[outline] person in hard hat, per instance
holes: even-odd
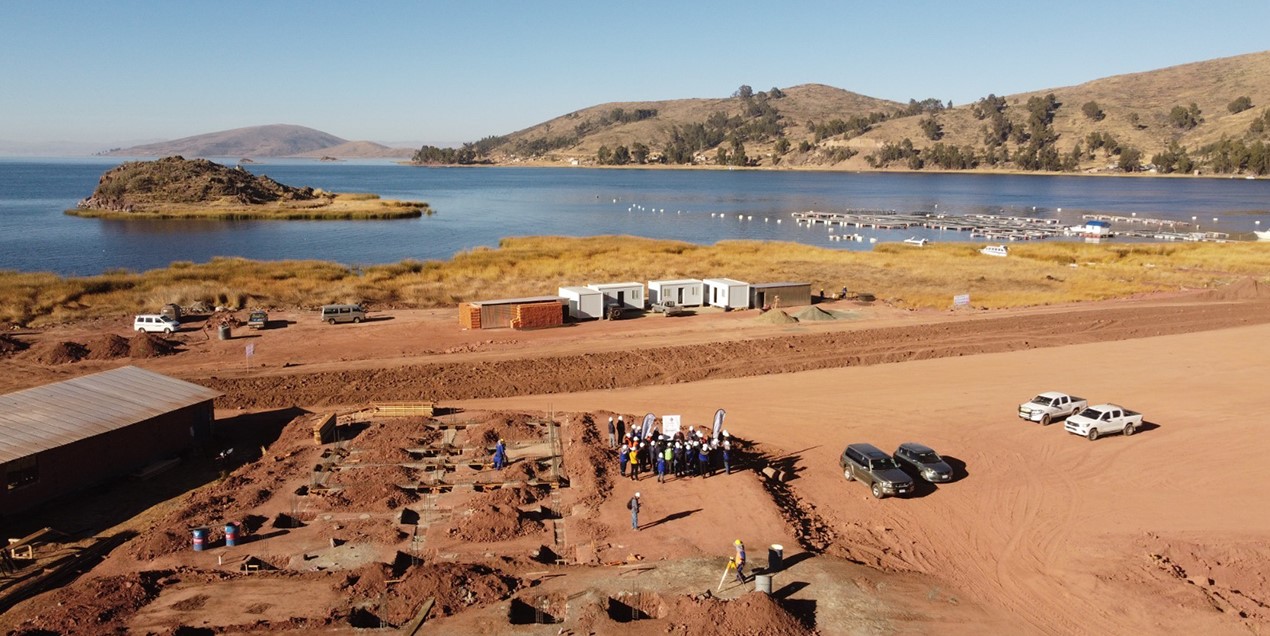
[[[613,449],[617,447],[617,437],[614,419],[611,415],[608,418],[607,429],[610,449]]]
[[[507,461],[505,443],[503,439],[499,439],[496,445],[493,457],[493,465],[496,470],[500,470],[505,466]]]
[[[625,440],[618,450],[618,458],[620,466],[620,470],[621,476],[625,477],[627,474],[627,465],[629,461],[629,442]]]
[[[743,571],[746,561],[746,555],[743,543],[740,539],[736,539],[733,544],[736,552],[734,559],[736,571],[736,580],[740,583],[745,583],[746,577]]]
[[[725,470],[725,474],[731,474],[731,469],[732,449],[730,440],[725,434],[721,445],[722,451],[722,456]]]
[[[629,475],[632,480],[638,480],[639,464],[639,448],[633,444],[628,454],[630,469]]]
[[[624,437],[626,434],[625,425],[623,417],[620,413],[617,418],[616,429],[616,435],[619,437]]]
[[[638,520],[638,515],[641,502],[641,494],[637,491],[628,503],[628,507],[631,511],[631,526],[633,530],[638,531],[639,527]]]
[[[662,481],[664,481],[664,475],[669,472],[673,467],[673,450],[669,443],[667,443],[662,451],[661,456],[662,463],[659,469],[662,475]]]

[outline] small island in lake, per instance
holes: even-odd
[[[415,218],[432,212],[427,203],[380,199],[378,195],[361,193],[331,193],[309,187],[298,188],[282,184],[264,175],[257,176],[239,166],[232,168],[203,159],[186,160],[178,155],[157,160],[124,163],[104,173],[94,193],[66,213],[75,216],[118,219],[298,219],[323,220]]]

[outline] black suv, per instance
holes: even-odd
[[[902,468],[919,476],[929,482],[950,482],[953,477],[953,469],[934,450],[924,445],[913,442],[905,442],[898,447],[893,456],[897,464]]]
[[[892,457],[871,444],[860,443],[847,446],[840,458],[840,464],[843,469],[845,478],[849,480],[855,479],[870,485],[873,496],[880,499],[886,496],[908,494],[914,492],[914,482],[906,473],[897,466]]]

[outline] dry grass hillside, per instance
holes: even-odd
[[[1262,133],[1249,131],[1255,119],[1270,119],[1270,51],[1099,79],[1079,85],[1005,96],[1004,114],[1017,129],[1026,129],[1028,99],[1053,94],[1059,104],[1050,126],[1053,150],[1068,155],[1078,143],[1085,152],[1061,169],[1071,171],[1113,171],[1121,152],[1089,151],[1087,139],[1092,132],[1114,137],[1118,147],[1138,149],[1144,169],[1154,156],[1177,143],[1199,161],[1202,148],[1225,138],[1251,145],[1270,141],[1270,120]],[[781,130],[775,134],[740,134],[751,166],[865,170],[875,168],[867,159],[881,148],[908,140],[923,158],[936,143],[971,150],[976,154],[975,168],[1007,170],[1034,169],[1008,162],[988,165],[984,137],[985,121],[975,116],[975,104],[963,104],[929,114],[905,115],[905,104],[872,98],[829,86],[810,84],[783,89],[784,96],[766,102],[776,109]],[[675,129],[705,123],[715,112],[757,122],[746,114],[747,100],[732,98],[610,103],[583,109],[500,138],[486,148],[495,162],[527,161],[595,163],[599,148],[645,144],[654,156],[665,147]],[[891,115],[868,130],[818,136],[805,125],[810,121],[822,124],[880,112]],[[1200,122],[1191,129],[1170,123],[1170,111],[1179,106],[1187,109],[1193,102],[1200,110]],[[656,112],[653,116],[629,122],[615,122],[607,117],[617,108],[629,114],[642,108]],[[731,149],[731,130],[728,139],[695,152],[699,163],[713,163],[717,148]],[[943,130],[937,142],[923,131],[922,120],[932,115]],[[1240,96],[1251,100],[1251,108],[1233,114],[1227,107]],[[1081,110],[1091,100],[1102,110],[1103,118],[1095,120]],[[1270,166],[1264,159],[1261,163],[1220,172],[1266,173],[1254,165]],[[1012,138],[1005,144],[1012,157],[1026,142]],[[883,168],[910,169],[904,161],[892,161]],[[926,160],[924,169],[945,167]],[[1193,168],[1215,171],[1202,162]]]

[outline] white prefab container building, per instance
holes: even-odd
[[[704,304],[704,284],[702,280],[696,279],[682,279],[678,280],[662,280],[648,281],[648,301],[654,304],[663,302],[667,300],[672,301],[678,306],[689,307],[698,307]]]
[[[604,294],[588,287],[574,286],[570,287],[561,287],[557,290],[559,296],[568,300],[570,318],[577,320],[598,319],[603,317],[604,305]]]
[[[706,304],[726,309],[749,309],[749,283],[726,278],[703,279]]]
[[[621,283],[589,284],[588,288],[602,293],[606,304],[618,304],[624,309],[645,310],[644,286],[641,282],[623,282]]]

